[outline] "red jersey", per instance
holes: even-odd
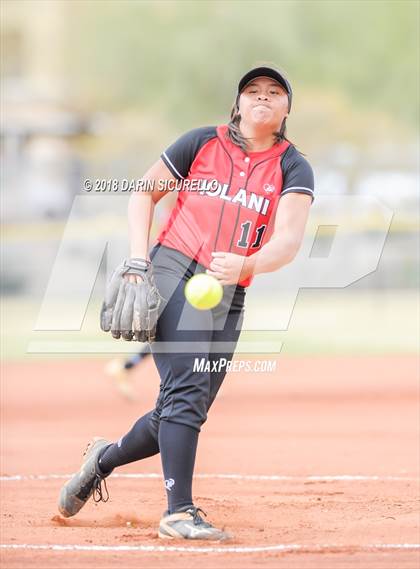
[[[304,157],[287,141],[279,142],[266,151],[245,153],[227,137],[227,125],[217,127],[206,127],[193,130],[184,135],[165,151],[161,157],[175,178],[180,181],[177,202],[165,226],[158,237],[158,241],[163,245],[177,250],[209,269],[212,258],[211,253],[216,251],[231,252],[245,256],[253,255],[272,237],[277,206],[280,197],[289,192],[305,193],[313,197],[313,175],[311,167]],[[249,286],[251,277],[238,283],[242,286]]]

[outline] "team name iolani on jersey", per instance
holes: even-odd
[[[200,180],[200,189],[199,193],[205,195],[212,197],[216,197],[233,203],[237,203],[244,207],[255,211],[263,215],[266,215],[268,208],[270,204],[270,200],[262,195],[259,195],[252,192],[247,193],[245,189],[241,188],[233,195],[228,194],[229,188],[230,188],[229,184],[222,184],[215,180]]]

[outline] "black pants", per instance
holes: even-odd
[[[200,431],[201,426],[206,420],[208,411],[214,400],[226,374],[226,368],[223,364],[231,360],[239,337],[243,319],[245,288],[238,285],[225,286],[223,298],[219,305],[211,310],[196,310],[186,300],[184,294],[185,284],[192,275],[205,271],[204,267],[177,251],[158,244],[152,249],[151,254],[156,284],[164,300],[158,323],[156,342],[152,346],[152,352],[161,380],[160,389],[155,409],[150,415],[150,427],[157,438],[160,419],[186,425]],[[197,367],[201,362],[201,369],[197,372]]]

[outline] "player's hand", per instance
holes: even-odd
[[[126,282],[129,282],[133,284],[141,284],[144,280],[142,276],[128,272],[123,277]],[[150,263],[150,259],[148,258],[144,259],[144,262],[149,263]],[[136,258],[134,259],[139,259],[141,262],[143,259]]]
[[[123,277],[125,281],[135,284],[141,284],[143,280],[140,276],[129,274],[127,274]]]
[[[216,278],[223,285],[229,285],[236,284],[249,276],[246,261],[246,257],[228,252],[212,252],[213,259],[210,265],[210,269],[206,269],[206,273]]]

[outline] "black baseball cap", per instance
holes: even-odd
[[[286,78],[277,69],[263,66],[254,68],[247,72],[240,80],[238,86],[238,97],[242,91],[249,82],[258,77],[268,77],[273,79],[281,85],[285,90],[288,96],[288,106],[290,112],[292,100],[292,89],[290,84]]]

